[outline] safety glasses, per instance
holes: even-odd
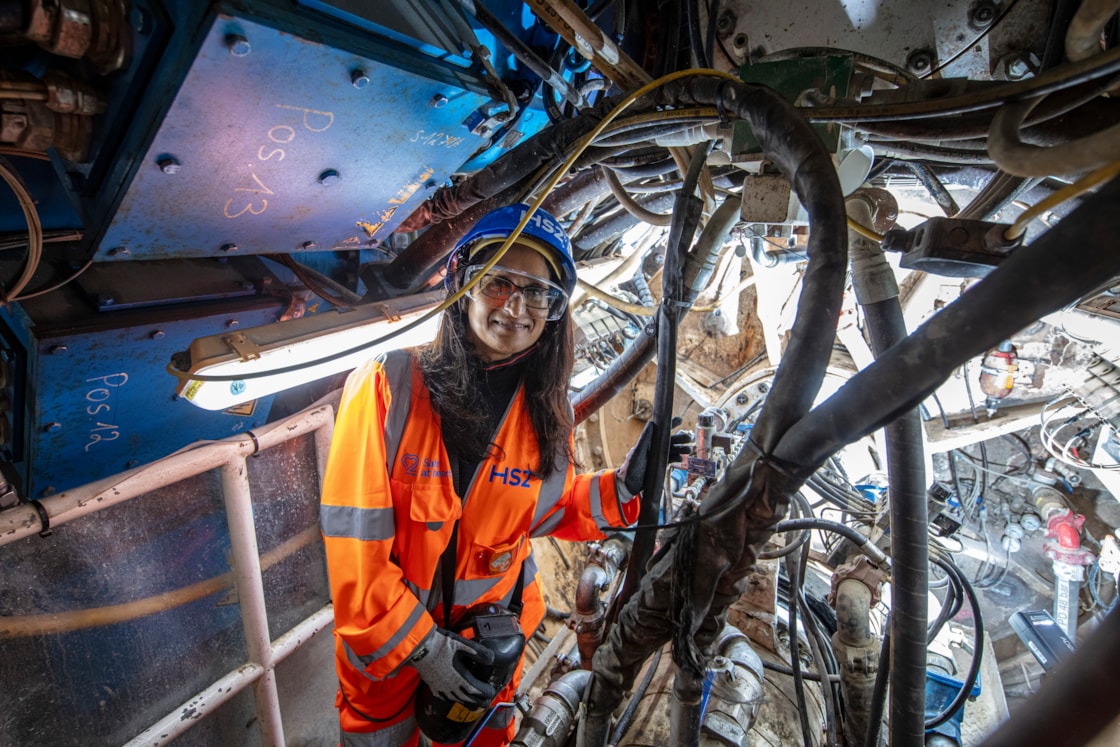
[[[568,299],[563,289],[551,282],[536,276],[499,266],[492,268],[490,272],[479,276],[484,267],[480,264],[466,268],[464,283],[469,284],[477,278],[467,294],[470,298],[491,308],[502,308],[516,296],[521,298],[527,315],[533,318],[554,321],[563,315]]]

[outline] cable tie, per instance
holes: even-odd
[[[54,533],[50,526],[50,517],[46,510],[37,499],[29,502],[37,512],[43,529],[38,533],[40,537],[45,538],[50,536]]]
[[[250,456],[255,457],[259,457],[260,453],[260,444],[258,439],[252,430],[245,432],[252,441],[254,445],[254,449]]]

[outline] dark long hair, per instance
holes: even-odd
[[[467,337],[467,319],[463,306],[471,301],[464,299],[446,310],[434,341],[420,351],[419,360],[425,384],[431,393],[432,406],[442,420],[445,436],[454,443],[457,453],[467,460],[481,460],[490,449],[497,414],[481,411],[479,403],[486,400],[478,391],[482,363],[475,354]],[[558,320],[547,323],[533,351],[524,362],[522,380],[532,427],[538,443],[541,460],[534,471],[538,478],[545,478],[567,462],[575,463],[569,440],[575,421],[567,392],[574,363],[574,333],[569,309],[565,309],[563,316]]]

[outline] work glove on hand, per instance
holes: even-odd
[[[616,490],[624,494],[624,498],[628,500],[639,493],[643,487],[648,466],[654,426],[653,421],[648,421],[620,467],[615,471]],[[670,446],[669,463],[677,462],[685,455],[689,453],[693,437],[688,431],[679,431],[670,437]],[[682,422],[680,417],[673,417],[671,427],[675,428]]]
[[[476,678],[468,668],[468,659],[484,665],[493,664],[494,654],[490,649],[456,634],[436,627],[418,647],[410,662],[423,680],[437,697],[461,703],[472,708],[480,708],[488,706],[497,694],[494,688]]]

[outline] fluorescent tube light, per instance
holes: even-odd
[[[221,410],[352,369],[371,357],[387,350],[426,343],[434,338],[441,314],[432,314],[430,319],[424,319],[445,297],[443,290],[368,304],[346,310],[333,310],[312,316],[195,339],[188,350],[174,355],[168,370],[180,379],[178,394],[196,406],[209,410]],[[207,377],[223,377],[216,381]]]

